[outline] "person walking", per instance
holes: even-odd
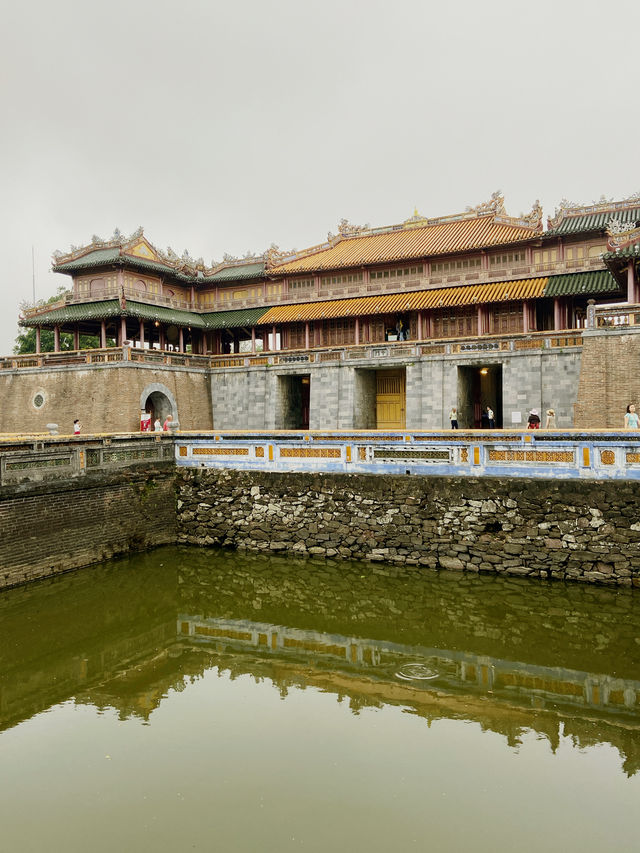
[[[458,429],[458,415],[456,407],[452,407],[449,416],[450,421],[451,425],[451,429]]]
[[[626,429],[638,429],[639,424],[639,420],[635,405],[633,404],[628,404],[624,420],[624,425]]]
[[[495,418],[494,413],[491,407],[487,406],[486,412],[488,423],[488,429],[495,429]]]
[[[556,429],[556,420],[555,411],[552,409],[548,409],[546,413],[545,429]]]
[[[539,414],[537,409],[532,409],[529,415],[528,420],[528,429],[540,429],[540,419]]]
[[[73,434],[76,435],[80,435],[82,426],[80,421],[79,419],[75,419],[73,423]]]
[[[163,427],[163,431],[169,431],[172,420],[173,420],[172,415],[168,415],[164,422]]]

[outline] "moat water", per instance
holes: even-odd
[[[380,565],[309,563],[209,550],[166,548],[0,594],[0,851],[361,851],[592,851],[637,849],[637,810],[640,799],[640,599],[638,592],[432,572],[401,579],[388,576]]]

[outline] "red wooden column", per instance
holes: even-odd
[[[144,348],[145,339],[144,336],[144,321],[140,319],[139,332],[139,336],[140,348]]]
[[[254,355],[256,352],[256,340],[255,327],[252,326],[251,331],[251,351]]]
[[[74,349],[79,351],[80,347],[80,338],[79,327],[76,325],[74,329]]]
[[[101,348],[106,348],[106,322],[103,318],[101,321],[100,340],[100,344]]]
[[[182,354],[184,351],[184,331],[182,327],[180,327],[179,330],[179,350]]]
[[[38,355],[41,351],[41,327],[37,326],[35,332],[36,330],[36,352]]]
[[[305,322],[305,349],[310,349],[310,326],[309,321]]]
[[[418,310],[417,315],[417,336],[418,340],[423,340],[423,319],[422,312]]]
[[[359,345],[360,343],[360,324],[359,317],[355,317],[355,345]]]
[[[630,261],[627,268],[627,302],[630,304],[634,304],[638,301],[637,297],[634,265],[633,261]]]
[[[561,303],[559,297],[554,297],[554,330],[556,331],[562,329],[562,308]]]
[[[60,327],[56,325],[54,328],[54,351],[59,353],[60,349]]]
[[[127,338],[126,321],[126,317],[122,315],[121,319],[120,334],[120,346],[124,346],[124,342]]]

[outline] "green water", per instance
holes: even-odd
[[[168,548],[0,594],[0,851],[406,851],[629,851],[637,849],[637,808],[640,801],[640,600],[638,593],[445,573],[396,578],[380,574],[380,565],[308,563],[193,549]]]

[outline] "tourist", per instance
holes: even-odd
[[[528,420],[528,429],[540,429],[540,419],[539,414],[537,409],[532,409],[529,415]]]
[[[493,410],[488,406],[486,410],[486,414],[488,422],[488,429],[495,429],[495,418]]]
[[[163,425],[159,418],[156,418],[156,419],[154,423],[154,431],[157,432],[162,432],[163,430]]]
[[[546,415],[545,429],[556,429],[556,420],[555,411],[552,409],[548,409]]]
[[[627,409],[624,420],[624,424],[626,429],[638,429],[639,423],[638,415],[634,404],[628,404]]]
[[[172,415],[168,415],[164,423],[163,427],[163,431],[169,431],[172,420]]]
[[[449,417],[451,424],[451,429],[458,429],[458,416],[456,407],[452,407],[450,412]]]
[[[82,425],[79,419],[75,419],[73,423],[73,434],[78,436],[81,432]]]

